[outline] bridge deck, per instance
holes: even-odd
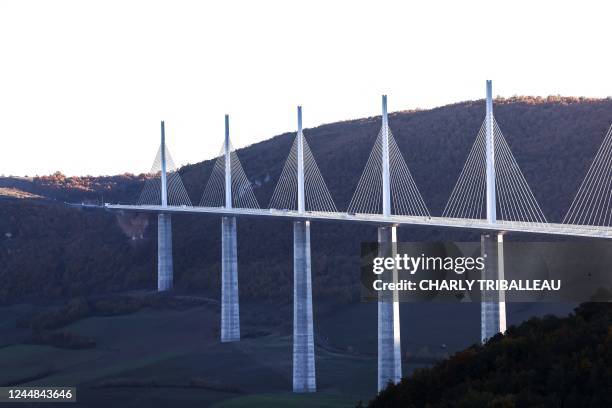
[[[343,222],[384,225],[406,226],[411,225],[471,229],[486,231],[500,231],[597,238],[612,239],[612,228],[586,225],[566,225],[568,224],[499,221],[495,224],[489,224],[486,220],[472,219],[394,215],[386,217],[381,214],[361,214],[330,212],[308,212],[301,214],[293,210],[259,209],[212,207],[174,206],[163,207],[159,205],[136,205],[104,204],[105,209],[116,211],[122,211],[207,214],[220,216],[284,218],[290,220],[305,220],[329,222]]]

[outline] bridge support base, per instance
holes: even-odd
[[[171,216],[168,214],[160,213],[158,216],[158,293],[172,289],[173,285],[173,267],[172,244],[172,237]]]
[[[313,328],[312,293],[311,274],[310,237],[310,221],[294,221],[294,319],[293,342],[293,392],[316,392],[314,343]]]
[[[221,342],[225,342],[240,341],[239,301],[238,278],[237,249],[236,217],[222,217],[222,267],[221,320]]]
[[[505,291],[482,291],[481,308],[481,340],[483,343],[494,336],[498,333],[504,333],[506,329]],[[485,266],[483,272],[483,279],[495,280],[504,278],[503,234],[483,234],[481,237],[481,253],[485,260]]]
[[[383,298],[384,294],[381,292],[378,303],[378,391],[383,390],[389,382],[398,383],[401,379],[402,374],[401,357],[400,325],[399,316],[399,303],[397,300],[397,292],[392,298],[391,296]],[[386,257],[395,256],[396,250],[396,227],[379,227],[378,231],[379,257]],[[397,280],[397,271],[392,275],[384,274],[380,276],[390,281]]]

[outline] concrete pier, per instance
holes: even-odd
[[[293,347],[293,392],[316,392],[314,343],[313,328],[312,293],[311,274],[310,239],[310,221],[295,221],[294,226],[294,314]]]
[[[168,214],[160,213],[158,216],[158,291],[161,292],[172,289],[173,285],[173,267],[172,244],[172,237],[171,216]]]
[[[497,334],[505,332],[506,328],[505,291],[501,290],[499,291],[483,291],[481,303],[481,340],[483,343]],[[481,237],[481,253],[485,260],[485,267],[482,274],[482,279],[504,279],[503,234],[483,234]]]
[[[486,80],[486,113],[485,117],[486,143],[486,212],[487,222],[491,224],[497,224],[497,218],[495,161],[496,157],[495,150],[494,123],[492,89],[492,81]],[[506,328],[505,295],[504,291],[483,291],[481,301],[481,341],[484,342],[498,333],[505,332]],[[482,279],[504,279],[503,237],[502,233],[488,233],[481,236],[481,253],[485,258],[485,266]]]
[[[396,293],[392,294],[388,291],[379,294],[378,309],[378,391],[384,389],[389,382],[398,383],[402,378],[399,309],[399,304]],[[382,207],[383,215],[387,217],[391,216],[391,195],[390,172],[389,143],[389,133],[387,107],[387,95],[382,95],[382,147],[381,151],[382,191]],[[390,257],[395,256],[397,239],[396,234],[396,227],[378,227],[379,257]],[[382,280],[397,281],[397,270],[392,274],[383,273]]]
[[[173,267],[172,244],[172,237],[171,216],[168,214],[160,213],[158,216],[158,293],[172,289],[173,285]],[[166,164],[165,129],[165,124],[163,120],[161,123],[161,164],[160,185],[161,205],[166,208],[168,204],[167,169]]]
[[[221,342],[230,342],[240,340],[239,300],[238,277],[237,252],[236,217],[222,217],[222,283],[221,306]]]
[[[380,391],[386,387],[389,382],[398,383],[401,379],[402,374],[401,357],[401,344],[398,295],[396,291],[392,296],[389,292],[379,294],[378,309],[378,390]],[[395,227],[379,227],[378,232],[379,252],[378,256],[383,257],[390,257],[395,255],[396,251],[396,244],[397,240]],[[397,281],[397,270],[392,274],[384,273],[381,277],[389,282],[393,281]]]

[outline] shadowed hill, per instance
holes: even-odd
[[[505,335],[498,334],[483,346],[473,346],[429,368],[417,370],[412,376],[405,378],[397,385],[390,385],[368,404],[370,408],[417,407],[612,407],[612,306],[608,303],[582,304],[570,317],[560,318],[551,316],[530,319],[517,327],[510,327]]]
[[[0,187],[13,188],[53,199],[57,202],[0,197],[0,278],[3,282],[0,302],[10,302],[27,296],[61,297],[134,288],[155,288],[156,258],[156,216],[89,212],[62,207],[61,201],[135,202],[145,179],[144,175],[126,175],[98,177],[67,177],[57,173],[51,176],[30,178],[0,178]],[[550,221],[559,221],[569,206],[612,120],[612,99],[514,97],[494,101],[496,118],[541,207]],[[429,110],[390,113],[390,126],[424,199],[433,215],[440,214],[457,179],[484,117],[484,100],[454,104]],[[291,227],[288,223],[250,219],[240,221],[238,227],[240,286],[241,296],[292,298]],[[305,135],[338,208],[342,210],[347,207],[380,128],[380,116],[323,125],[305,131]],[[359,243],[376,238],[375,228],[346,225],[314,224],[312,234],[314,296],[332,296],[349,301],[358,296],[358,267]],[[220,237],[219,219],[212,217],[186,215],[173,217],[176,290],[218,292],[220,276]],[[290,149],[294,134],[286,133],[237,151],[261,207],[267,206]],[[182,167],[180,173],[193,202],[198,202],[212,170],[213,160]],[[400,230],[400,239],[471,239],[474,234],[421,228]]]

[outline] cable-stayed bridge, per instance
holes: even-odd
[[[161,129],[161,144],[148,179],[135,205],[103,205],[110,211],[158,212],[158,291],[172,289],[173,275],[171,214],[196,213],[220,216],[222,220],[222,242],[221,341],[239,341],[240,335],[236,218],[251,217],[272,217],[294,222],[294,314],[293,389],[296,393],[316,391],[312,301],[310,238],[311,222],[345,222],[370,224],[378,227],[379,243],[397,242],[396,228],[411,225],[481,230],[481,250],[486,257],[483,279],[503,278],[503,236],[509,232],[612,239],[612,127],[608,132],[562,223],[548,223],[493,114],[492,83],[487,81],[484,120],[442,214],[438,216],[430,213],[395,140],[388,121],[386,95],[382,100],[382,124],[346,212],[338,210],[311,151],[302,128],[302,110],[299,106],[296,136],[268,206],[261,208],[230,140],[229,117],[225,116],[225,136],[221,150],[198,205],[193,205],[166,146],[164,122]],[[378,303],[378,388],[382,389],[389,381],[396,382],[401,378],[401,350],[398,303],[381,298]],[[506,329],[504,292],[484,292],[481,310],[481,337],[483,341]]]

